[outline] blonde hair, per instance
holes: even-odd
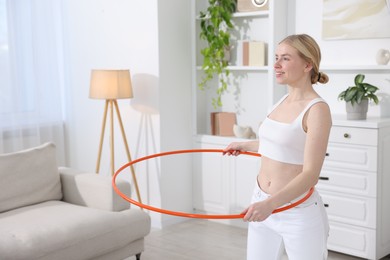
[[[319,72],[319,67],[321,59],[321,53],[320,48],[316,41],[310,36],[306,34],[296,34],[288,36],[279,43],[286,43],[298,50],[300,56],[306,61],[312,64],[311,79],[312,84],[319,82],[323,84],[328,83],[329,79],[328,75],[323,72]]]

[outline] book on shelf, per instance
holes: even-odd
[[[212,135],[225,136],[234,136],[233,127],[235,123],[236,125],[236,114],[232,112],[212,112],[210,116],[211,118],[211,133]]]
[[[266,49],[265,42],[259,41],[239,41],[237,51],[238,66],[265,66],[266,64],[265,59],[266,53]]]

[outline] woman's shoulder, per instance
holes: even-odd
[[[319,122],[323,121],[324,123],[329,122],[331,123],[331,112],[330,108],[328,104],[325,100],[321,99],[318,100],[318,101],[311,105],[306,114],[307,120],[310,121],[315,122]]]

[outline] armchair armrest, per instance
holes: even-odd
[[[112,186],[112,179],[106,176],[102,176],[97,174],[84,172],[64,167],[59,167],[59,171],[61,180],[63,196],[63,201],[78,205],[99,209],[111,211],[122,211],[130,208],[130,204],[124,200],[118,195],[115,192]],[[117,186],[122,192],[128,196],[130,196],[130,184],[123,180],[116,180]]]

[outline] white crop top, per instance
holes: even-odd
[[[310,107],[319,102],[327,102],[321,98],[317,98],[310,101],[303,111],[298,116],[292,123],[285,123],[276,121],[269,118],[268,115],[289,95],[285,95],[282,99],[275,104],[267,115],[266,119],[264,120],[259,128],[259,139],[260,143],[258,152],[263,156],[267,157],[274,160],[286,163],[302,165],[304,158],[304,149],[306,138],[306,133],[302,126],[302,121],[306,112]]]

